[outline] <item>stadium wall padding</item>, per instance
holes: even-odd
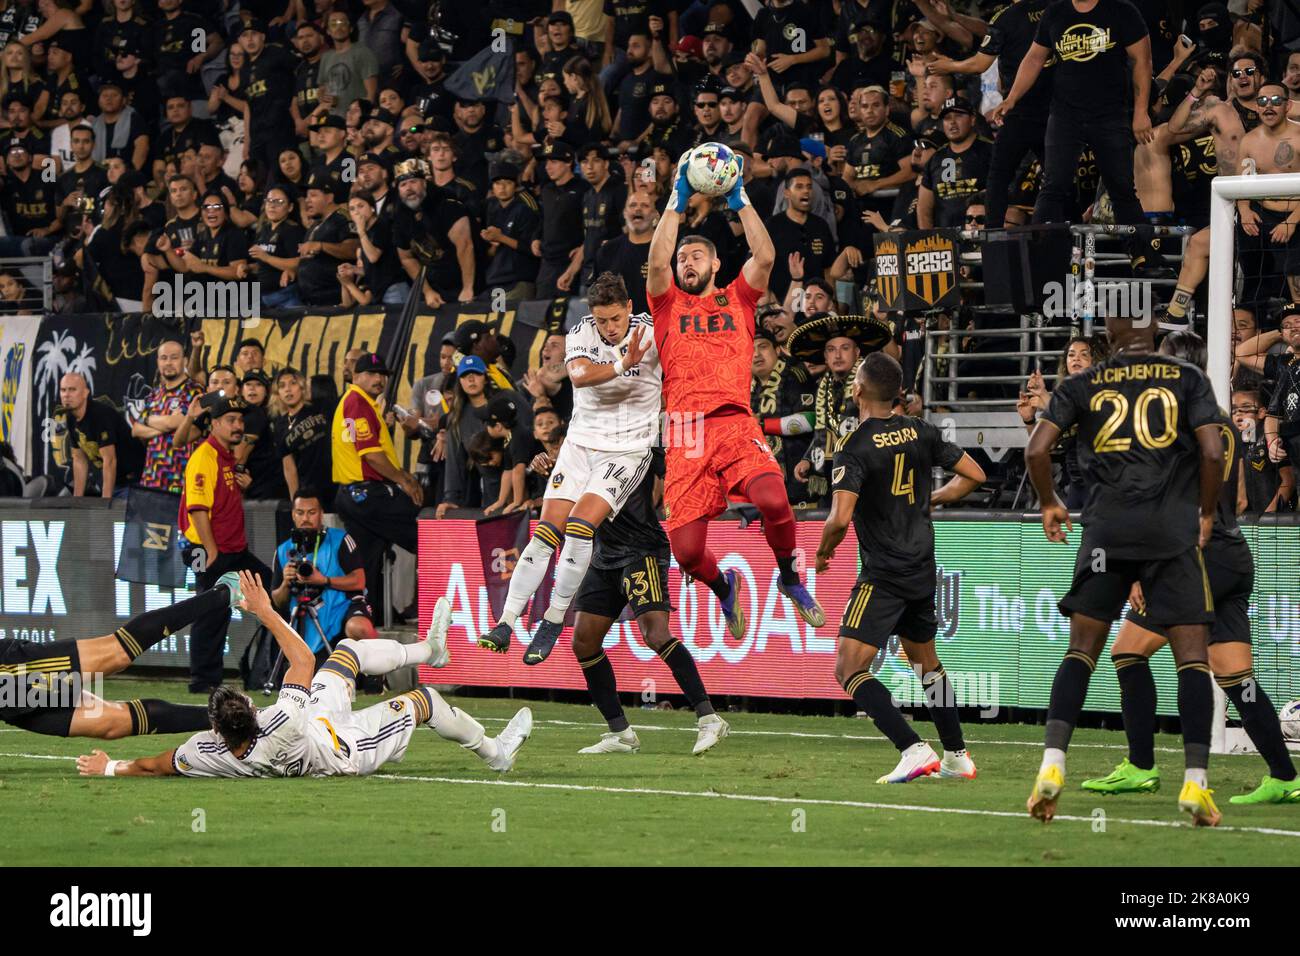
[[[988,516],[936,516],[938,654],[953,681],[960,706],[1046,708],[1054,674],[1068,644],[1068,623],[1055,606],[1069,586],[1080,531],[1077,526],[1069,546],[1046,542],[1037,514]],[[730,638],[711,592],[698,582],[686,585],[674,561],[668,577],[672,632],[693,652],[710,693],[767,697],[844,699],[833,675],[838,625],[857,574],[856,539],[851,529],[827,574],[808,574],[808,583],[826,612],[827,625],[815,631],[800,621],[776,590],[776,565],[758,526],[718,520],[710,528],[710,545],[723,569],[738,568],[745,582],[743,601],[749,622],[744,641]],[[478,529],[494,520],[420,520],[420,629],[427,627],[434,602],[444,593],[452,600],[451,665],[436,671],[424,669],[423,679],[438,684],[584,689],[585,683],[566,641],[544,665],[524,667],[521,655],[534,623],[525,615],[516,629],[516,642],[504,657],[476,648],[475,639],[495,623],[486,575],[497,575],[496,590],[507,579],[519,554],[509,547],[481,555]],[[1300,522],[1293,515],[1243,527],[1258,565],[1251,612],[1257,677],[1277,705],[1300,696]],[[604,643],[622,691],[647,694],[679,693],[668,671],[645,645],[633,621],[618,621]],[[923,703],[918,684],[894,640],[878,671],[900,701]],[[1118,685],[1106,651],[1091,683],[1085,707],[1090,711],[1119,712]],[[1169,651],[1163,650],[1153,660],[1161,714],[1176,714],[1176,680]],[[798,549],[810,564],[820,539],[822,521],[798,522]]]
[[[186,588],[173,589],[115,579],[116,560],[125,527],[126,502],[91,499],[56,498],[23,500],[0,499],[0,638],[17,638],[43,642],[108,635],[134,615],[193,597],[194,573],[188,571]],[[246,529],[251,550],[269,563],[277,541],[276,518],[278,502],[258,502],[245,504]],[[189,629],[168,638],[136,659],[139,666],[189,669]],[[242,652],[256,630],[256,621],[236,609],[226,641],[224,664],[228,670],[237,670]]]

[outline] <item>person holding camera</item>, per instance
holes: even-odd
[[[244,519],[243,492],[252,480],[245,468],[236,461],[235,450],[243,443],[245,402],[239,396],[215,392],[204,396],[203,403],[211,418],[209,434],[188,457],[177,524],[184,537],[184,560],[196,572],[198,594],[214,588],[224,573],[241,570],[253,571],[264,581],[269,578],[269,569],[249,551]],[[228,607],[196,620],[190,631],[190,693],[207,693],[222,683],[224,641],[232,613]]]
[[[272,570],[272,602],[282,611],[288,611],[289,622],[322,662],[340,639],[368,640],[377,637],[366,597],[366,576],[363,558],[352,537],[341,529],[323,527],[323,504],[316,491],[301,487],[293,498],[292,517],[294,528],[289,538],[277,547]]]

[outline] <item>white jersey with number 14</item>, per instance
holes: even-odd
[[[662,374],[658,351],[653,339],[653,321],[647,313],[631,315],[627,334],[618,345],[609,345],[600,334],[592,317],[588,315],[566,335],[566,363],[578,358],[585,358],[594,363],[611,365],[626,354],[632,335],[640,336],[639,341],[649,346],[639,363],[625,370],[622,375],[599,385],[574,389],[574,411],[567,430],[567,441],[598,451],[623,451],[649,448],[658,442],[662,383]]]

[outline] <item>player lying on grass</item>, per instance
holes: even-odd
[[[81,685],[81,681],[123,672],[140,654],[208,614],[219,613],[231,606],[238,581],[233,573],[220,578],[216,586],[198,596],[133,617],[112,634],[92,638],[41,643],[14,639],[0,639],[0,721],[29,731],[52,736],[115,739],[136,735],[192,732],[207,726],[207,710],[204,706],[176,704],[156,699],[113,701],[101,699]]]
[[[525,665],[539,664],[549,656],[562,631],[568,609],[591,564],[594,537],[604,521],[616,515],[650,469],[651,446],[658,442],[661,374],[649,315],[632,315],[632,304],[622,277],[605,272],[593,282],[587,294],[591,312],[566,336],[566,363],[574,390],[574,412],[545,494],[539,523],[513,571],[503,612],[497,624],[479,639],[479,646],[498,653],[507,651],[515,622],[544,579],[554,552],[560,550],[549,606],[524,656]]]
[[[665,516],[671,547],[683,572],[707,585],[719,600],[734,638],[743,639],[746,618],[739,597],[740,575],[734,571],[723,574],[707,544],[710,520],[725,510],[729,499],[747,499],[761,512],[763,532],[779,567],[778,587],[804,621],[818,628],[825,623],[824,613],[801,580],[795,565],[796,527],[782,472],[749,405],[755,332],[755,305],[765,292],[775,257],[773,241],[738,178],[726,201],[739,217],[750,254],[733,283],[719,290],[713,280],[721,266],[714,244],[704,236],[688,235],[678,245],[678,232],[692,193],[685,174],[689,152],[679,160],[675,185],[649,247],[646,288],[663,375],[663,398],[667,414]]]
[[[922,776],[975,778],[976,768],[966,749],[952,686],[934,649],[936,567],[930,507],[957,502],[982,484],[986,475],[975,461],[928,422],[895,413],[902,394],[902,372],[898,362],[883,352],[869,354],[859,365],[853,387],[861,424],[838,444],[832,470],[833,501],[816,558],[817,572],[826,571],[852,520],[858,542],[862,568],[845,610],[839,634],[835,676],[849,695],[902,754],[898,765],[877,783],[905,783]],[[922,685],[927,707],[944,747],[942,760],[920,737],[899,711],[889,690],[871,673],[872,664],[896,633]],[[932,472],[937,465],[957,474],[941,488],[931,492]]]
[[[1232,804],[1300,803],[1300,782],[1287,748],[1275,706],[1254,676],[1248,608],[1254,580],[1254,558],[1236,520],[1236,493],[1242,460],[1242,439],[1230,417],[1223,413],[1220,423],[1225,448],[1224,481],[1210,541],[1203,554],[1216,614],[1209,638],[1208,657],[1215,679],[1237,709],[1245,729],[1269,768],[1254,792],[1230,797]],[[1083,789],[1103,793],[1155,792],[1161,783],[1154,755],[1157,694],[1148,660],[1168,642],[1166,629],[1146,612],[1140,583],[1134,583],[1130,598],[1131,608],[1110,651],[1119,682],[1129,754],[1107,777],[1083,781]],[[1206,343],[1193,332],[1179,331],[1165,336],[1159,351],[1206,369]]]
[[[447,704],[433,688],[424,687],[355,712],[351,709],[357,674],[382,675],[401,667],[426,663],[439,668],[449,660],[445,634],[450,621],[450,604],[443,597],[436,605],[427,641],[411,645],[383,639],[343,640],[313,678],[316,657],[299,635],[281,618],[256,576],[240,571],[238,585],[242,592],[239,606],[255,614],[272,634],[290,664],[276,704],[258,709],[246,695],[226,685],[213,691],[207,708],[211,729],[195,735],[180,746],[151,757],[114,762],[101,749],[77,758],[78,771],[85,776],[289,777],[373,774],[386,763],[401,761],[418,723],[478,755],[492,770],[509,771],[532,728],[531,710],[522,708],[497,738],[487,738],[483,727],[468,714]]]
[[[575,599],[576,620],[571,644],[593,700],[610,729],[599,742],[578,752],[583,754],[634,753],[641,746],[618,699],[614,669],[603,651],[602,642],[627,605],[631,607],[644,641],[669,668],[676,683],[696,713],[698,732],[692,753],[699,756],[728,734],[729,726],[714,710],[691,652],[670,633],[669,624],[670,603],[666,583],[670,559],[669,542],[655,513],[664,469],[663,453],[656,449],[649,470],[628,496],[620,512],[597,530],[591,564]],[[552,464],[547,456],[539,454],[533,463],[534,470],[545,474]]]
[[[1028,472],[1039,497],[1047,540],[1066,544],[1070,515],[1056,493],[1051,474],[1051,451],[1062,433],[1078,425],[1079,464],[1088,493],[1082,515],[1084,528],[1070,589],[1058,606],[1070,619],[1070,643],[1051,686],[1043,760],[1027,804],[1030,815],[1045,822],[1052,819],[1064,783],[1065,757],[1097,660],[1135,582],[1140,582],[1148,615],[1165,627],[1178,672],[1178,706],[1184,737],[1185,775],[1178,806],[1198,825],[1216,825],[1221,818],[1206,780],[1214,699],[1206,646],[1215,606],[1201,550],[1209,545],[1224,478],[1224,454],[1220,411],[1205,375],[1194,365],[1154,352],[1154,321],[1111,316],[1105,323],[1113,351],[1110,357],[1059,383],[1029,440],[1025,455]]]

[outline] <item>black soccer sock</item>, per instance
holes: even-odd
[[[858,706],[869,715],[875,725],[894,745],[900,752],[920,742],[920,738],[895,705],[890,692],[868,671],[859,671],[848,678],[844,683],[844,688]]]
[[[1095,662],[1081,651],[1069,650],[1066,654],[1056,673],[1052,687],[1045,731],[1045,748],[1066,751],[1083,706]]]
[[[1183,732],[1186,769],[1191,770],[1205,770],[1208,766],[1214,705],[1210,670],[1206,662],[1186,662],[1177,668],[1178,682],[1178,706]]]
[[[780,579],[783,584],[790,585],[801,583],[800,578],[795,566],[795,557],[791,555],[784,557],[777,557],[776,559],[780,575]]]
[[[694,659],[687,648],[678,640],[674,638],[657,653],[671,671],[677,684],[698,717],[714,714],[715,710],[711,703]]]
[[[704,582],[720,601],[724,601],[732,596],[731,584],[729,578],[721,572],[717,577],[710,581]]]
[[[593,701],[612,732],[618,733],[628,728],[629,724],[617,694],[615,673],[610,662],[602,649],[593,657],[577,659]]]
[[[922,677],[921,682],[925,695],[926,707],[936,728],[945,751],[954,752],[966,750],[957,708],[954,689],[941,663],[936,670]]]
[[[1124,726],[1129,748],[1128,760],[1136,767],[1146,770],[1154,769],[1154,736],[1156,724],[1157,692],[1148,659],[1141,654],[1114,654],[1113,659],[1121,694],[1121,702]]]
[[[1244,729],[1268,765],[1270,776],[1287,782],[1296,778],[1296,771],[1284,739],[1277,713],[1269,696],[1255,678],[1251,669],[1214,678],[1232,702],[1241,717]]]
[[[203,731],[212,728],[206,706],[176,704],[156,699],[134,699],[125,702],[131,717],[131,736]]]
[[[115,632],[115,636],[131,660],[135,659],[146,650],[205,616],[219,613],[229,606],[229,590],[222,584],[187,600],[146,612],[131,619]]]

